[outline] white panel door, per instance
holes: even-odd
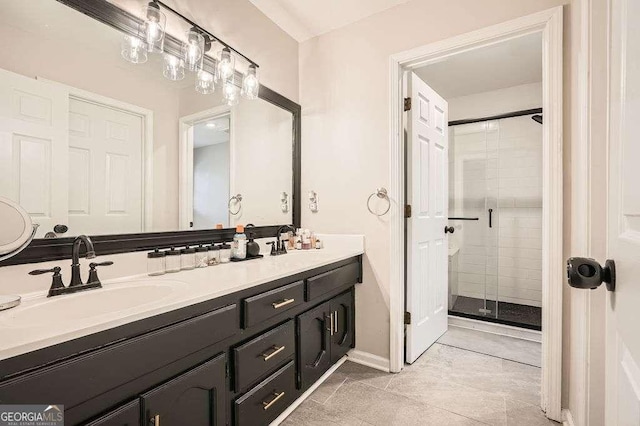
[[[0,195],[18,202],[30,215],[35,223],[40,225],[36,237],[41,238],[57,224],[67,224],[67,168],[68,134],[68,97],[66,91],[53,85],[0,69]]]
[[[606,379],[606,424],[612,426],[640,425],[640,317],[638,313],[640,308],[640,183],[640,79],[640,2],[636,0],[611,0],[610,55],[611,75],[610,87],[609,180],[609,198],[608,257],[616,261],[617,283],[615,292],[608,294],[607,312]]]
[[[71,235],[94,234],[134,233],[143,231],[143,122],[141,116],[84,100],[71,98],[69,102],[69,157],[68,172],[70,177],[69,186],[69,231]]]
[[[407,267],[406,298],[407,310],[411,316],[411,322],[406,331],[406,361],[411,364],[447,330],[448,241],[444,229],[447,224],[448,210],[448,103],[412,72],[409,77],[408,88],[412,101],[412,107],[408,117],[407,201],[412,207],[412,215],[407,221]]]

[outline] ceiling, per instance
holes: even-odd
[[[476,49],[449,57],[445,60],[428,65],[413,71],[445,99],[491,91],[514,86],[542,81],[542,33],[536,33],[492,45],[484,48]]]
[[[230,120],[228,114],[223,116],[203,121],[198,123],[193,126],[194,131],[193,140],[195,149],[217,144],[229,142],[230,137],[229,130]]]
[[[400,4],[408,2],[409,0],[272,0],[249,0],[260,10],[286,32],[299,42],[301,42],[357,21]]]

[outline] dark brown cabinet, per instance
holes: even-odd
[[[298,316],[297,321],[298,337],[299,387],[306,388],[319,379],[330,367],[334,363],[347,353],[349,349],[353,347],[355,342],[354,337],[355,329],[353,295],[353,291],[348,291]]]
[[[95,420],[86,424],[86,426],[140,426],[140,405],[137,399],[129,403],[123,405],[117,408]]]
[[[143,419],[142,426],[222,426],[226,424],[226,354],[221,354],[213,359],[141,395]]]

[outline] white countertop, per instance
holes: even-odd
[[[41,294],[25,298],[19,307],[0,312],[0,360],[15,356],[153,316],[219,297],[346,259],[363,253],[363,248],[358,244],[332,245],[332,247],[319,250],[295,251],[279,256],[266,256],[260,259],[237,263],[230,263],[155,277],[139,275],[105,281],[102,289],[89,290],[79,293],[48,298]],[[146,294],[147,288],[137,288],[149,285],[154,286]]]

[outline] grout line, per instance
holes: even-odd
[[[506,358],[502,357],[477,351],[478,350],[473,350],[466,348],[464,348],[450,344],[442,343],[437,341],[436,343],[441,345],[444,346],[451,347],[463,350],[470,352],[479,354],[499,359],[505,360],[519,364],[534,367],[540,369],[542,368],[539,366],[520,361],[512,360],[514,359]]]
[[[337,392],[347,380],[347,377],[345,377],[342,381],[330,395],[326,398],[324,402],[320,403],[321,405],[325,405]],[[331,374],[335,374],[335,372]]]

